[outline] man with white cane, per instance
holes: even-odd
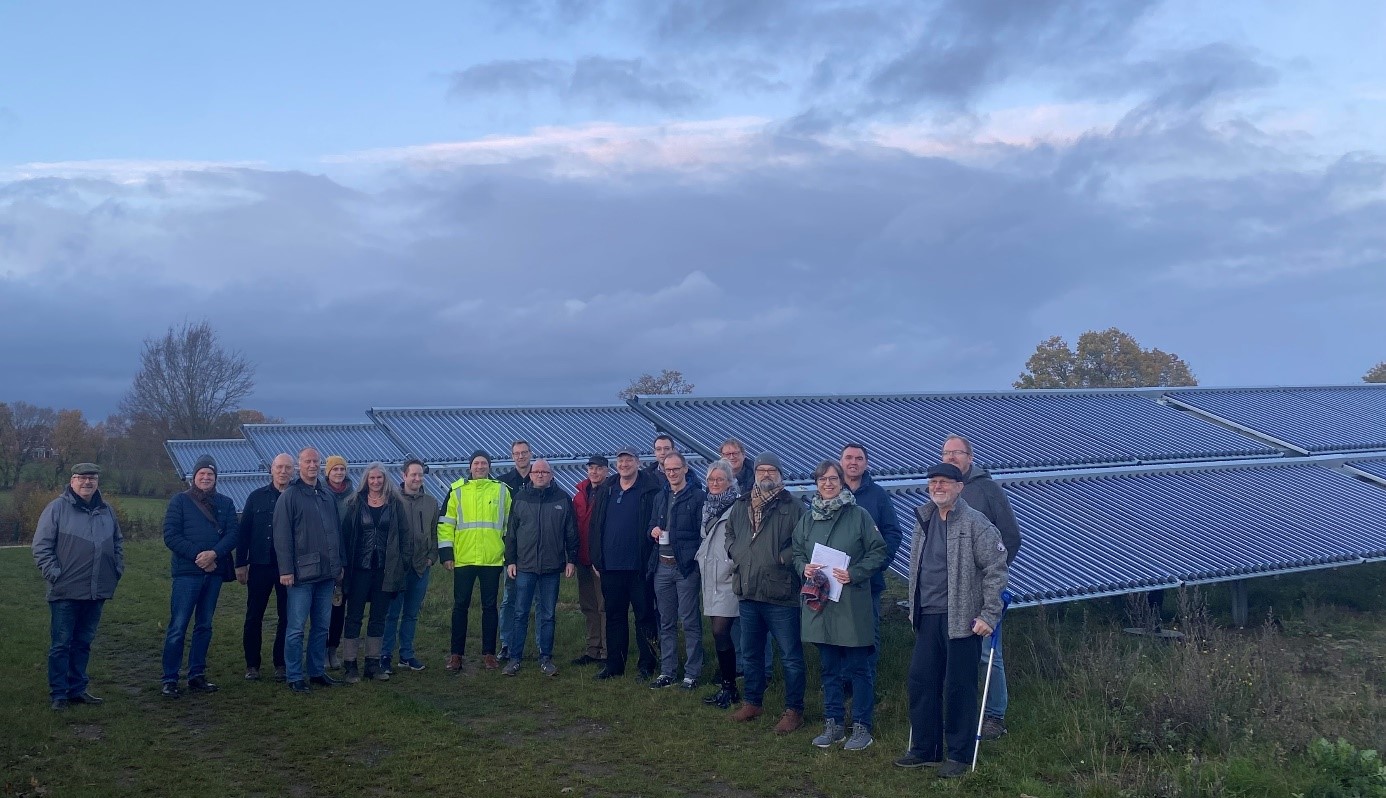
[[[993,672],[992,666],[995,662],[995,658],[1005,613],[1012,599],[1012,595],[1009,590],[1001,590],[1001,615],[998,619],[996,626],[989,638],[990,642],[989,649],[987,674],[984,682],[981,702],[985,707],[991,685]],[[971,770],[976,772],[978,753],[983,736],[983,726],[985,722],[985,715],[979,717],[978,722],[971,765]]]
[[[974,755],[978,700],[977,666],[981,653],[981,638],[990,634],[999,623],[1002,610],[1001,592],[1007,582],[1006,548],[996,527],[960,498],[965,478],[956,466],[944,463],[928,470],[930,503],[917,509],[910,558],[909,614],[916,636],[908,678],[910,741],[906,754],[894,762],[901,768],[938,767],[939,777],[950,778],[965,774]]]

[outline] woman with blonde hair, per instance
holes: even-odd
[[[345,603],[346,609],[342,645],[345,681],[358,683],[362,678],[385,680],[390,677],[380,662],[383,631],[389,606],[395,595],[405,587],[405,571],[412,561],[412,544],[405,508],[397,487],[387,476],[383,465],[377,461],[366,468],[359,488],[347,501],[342,529]],[[371,609],[366,634],[364,671],[358,674],[359,639],[365,608],[369,602]]]

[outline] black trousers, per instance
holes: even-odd
[[[600,575],[606,616],[607,656],[607,672],[620,675],[625,672],[629,646],[628,613],[634,616],[639,669],[652,674],[658,667],[658,636],[657,617],[653,608],[654,596],[643,573],[639,571],[602,570]]]
[[[246,615],[243,630],[243,646],[247,668],[260,668],[262,664],[262,627],[271,592],[275,595],[277,623],[272,652],[272,660],[275,667],[285,666],[284,645],[288,617],[287,588],[279,582],[280,575],[276,566],[251,564],[248,570]]]
[[[908,690],[911,737],[910,751],[929,761],[943,760],[946,746],[947,760],[971,763],[976,731],[978,704],[978,665],[981,649],[981,638],[975,634],[961,639],[949,639],[947,614],[917,615],[915,644],[908,673]]]
[[[341,640],[345,618],[346,606],[345,594],[343,595],[341,603],[332,605],[328,629],[327,648],[332,649],[338,648]]]
[[[395,594],[383,590],[384,569],[352,568],[350,576],[349,585],[343,602],[346,607],[344,629],[345,638],[352,639],[360,637],[360,632],[367,602],[371,605],[366,637],[378,638],[383,636],[386,616],[391,602]]]
[[[468,617],[474,586],[479,582],[481,587],[482,651],[483,655],[496,653],[496,644],[498,621],[497,598],[503,566],[488,566],[469,565],[455,567],[453,571],[453,608],[451,622],[451,642],[450,653],[464,655],[468,628]]]

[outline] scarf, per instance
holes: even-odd
[[[712,524],[740,497],[739,488],[735,481],[732,481],[728,489],[718,494],[710,494],[705,497],[703,512],[702,523],[704,534],[708,532]]]
[[[214,506],[211,500],[213,495],[215,495],[215,488],[210,491],[204,491],[198,488],[194,485],[189,487],[184,493],[189,497],[206,518],[215,525],[218,525]]]
[[[830,520],[844,507],[856,505],[853,493],[845,487],[834,499],[824,501],[817,493],[812,500],[811,511],[813,520],[818,521]]]
[[[781,484],[769,493],[763,492],[758,484],[751,489],[749,511],[753,537],[759,532],[763,518],[764,508],[774,500],[783,490],[784,486]]]

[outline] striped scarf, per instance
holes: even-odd
[[[753,487],[750,494],[749,511],[753,538],[760,530],[765,507],[773,501],[783,490],[783,484],[779,484],[770,492],[763,492],[758,485]]]

